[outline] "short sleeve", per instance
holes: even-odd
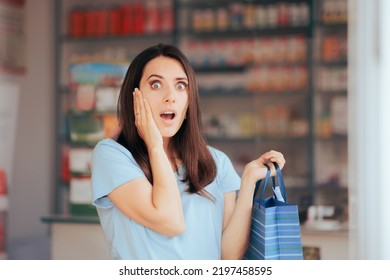
[[[106,196],[118,187],[127,182],[139,178],[145,178],[145,174],[139,166],[129,151],[121,145],[113,140],[109,139],[106,139],[101,141],[96,145],[92,154],[91,168],[92,174],[91,178],[92,182],[92,204],[101,208],[108,208],[113,207],[113,202]]]
[[[223,152],[214,148],[209,148],[215,160],[217,167],[217,177],[218,183],[221,187],[224,193],[229,192],[235,191],[240,189],[241,179],[228,156]]]

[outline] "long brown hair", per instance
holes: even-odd
[[[169,144],[169,150],[173,153],[180,157],[183,162],[186,173],[182,181],[188,184],[188,191],[191,193],[196,193],[207,197],[211,197],[204,189],[207,185],[213,181],[216,176],[216,165],[212,156],[208,148],[202,132],[201,113],[199,103],[199,94],[194,72],[186,56],[175,46],[159,44],[148,48],[137,55],[131,63],[125,76],[120,93],[118,104],[118,118],[121,129],[117,142],[127,148],[131,153],[145,174],[148,180],[153,184],[153,176],[146,145],[138,133],[135,124],[133,101],[133,93],[134,88],[139,87],[144,68],[149,61],[157,57],[162,56],[172,58],[180,62],[183,67],[188,79],[188,83],[189,103],[186,118],[178,132],[172,138]]]

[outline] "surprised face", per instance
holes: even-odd
[[[155,123],[163,138],[166,140],[174,136],[180,128],[185,118],[188,106],[189,95],[188,90],[188,78],[180,62],[172,58],[160,56],[149,61],[144,68],[140,83],[140,90],[143,96],[149,103]]]

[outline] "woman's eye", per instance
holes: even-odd
[[[159,82],[152,82],[151,85],[152,89],[157,89],[161,88],[161,83]]]
[[[180,90],[185,90],[187,88],[187,84],[183,82],[177,84],[177,88]]]

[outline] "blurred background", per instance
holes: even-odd
[[[109,255],[95,210],[91,203],[90,180],[90,155],[97,141],[114,135],[117,129],[116,104],[123,77],[132,58],[146,47],[159,43],[175,44],[187,55],[196,72],[201,98],[203,127],[209,145],[221,149],[230,157],[239,173],[246,163],[269,149],[279,150],[286,156],[287,164],[283,171],[289,202],[299,205],[305,259],[390,259],[390,244],[385,237],[390,231],[387,221],[390,214],[386,201],[389,195],[385,161],[389,155],[389,129],[385,124],[390,118],[385,106],[390,104],[386,80],[390,70],[389,39],[385,31],[390,24],[386,17],[390,10],[388,1],[338,0],[200,0],[127,0],[94,1],[90,0],[0,0],[0,259],[108,259]]]

